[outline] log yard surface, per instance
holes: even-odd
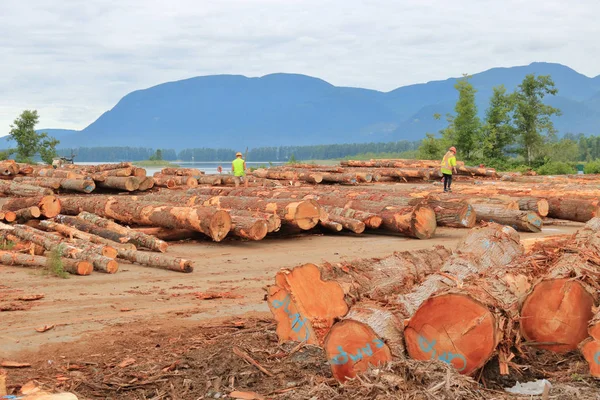
[[[436,162],[413,160],[344,161],[338,166],[298,164],[253,171],[248,188],[234,188],[232,178],[184,168],[166,168],[152,177],[128,163],[87,166],[68,165],[57,169],[6,162],[0,163],[0,243],[0,396],[17,395],[29,399],[42,392],[55,393],[53,398],[108,399],[464,399],[599,399],[600,314],[596,314],[600,271],[600,175],[545,177],[500,173],[492,169],[460,165],[450,193],[443,194]],[[514,394],[505,391],[520,382],[531,382],[535,389]]]

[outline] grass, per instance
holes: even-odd
[[[59,246],[48,253],[48,260],[45,272],[46,274],[51,275],[65,279],[69,278],[69,274],[64,270],[62,259],[63,253],[63,246]]]
[[[165,160],[145,160],[141,161],[136,161],[132,163],[135,165],[141,167],[179,167],[179,165]]]

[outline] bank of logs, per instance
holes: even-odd
[[[593,218],[574,235],[559,242],[543,240],[526,252],[517,232],[509,227],[490,223],[472,230],[453,251],[444,247],[394,253],[388,257],[338,263],[308,264],[281,270],[275,276],[274,284],[267,289],[267,303],[277,324],[276,332],[281,342],[296,341],[323,347],[334,377],[342,382],[363,372],[370,366],[375,367],[395,359],[437,360],[450,364],[461,374],[474,375],[488,362],[498,363],[500,374],[508,374],[514,354],[526,346],[557,353],[581,350],[593,376],[600,378],[600,317],[596,310],[599,304],[597,277],[600,273],[600,218]]]

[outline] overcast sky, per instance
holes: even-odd
[[[600,75],[600,1],[594,0],[358,0],[0,0],[0,135],[6,134],[12,121],[23,109],[37,109],[41,116],[40,127],[82,129],[131,91],[170,81],[209,74],[238,74],[260,76],[275,72],[295,72],[320,77],[335,85],[354,86],[389,91],[399,86],[479,72],[497,66],[524,65],[534,61],[561,62],[588,76]]]

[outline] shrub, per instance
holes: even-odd
[[[587,174],[596,174],[600,173],[600,160],[595,160],[597,161],[592,161],[585,164],[584,169],[584,173]]]
[[[536,169],[536,172],[541,175],[554,175],[575,174],[576,172],[576,168],[568,163],[562,162],[551,162],[543,165]]]

